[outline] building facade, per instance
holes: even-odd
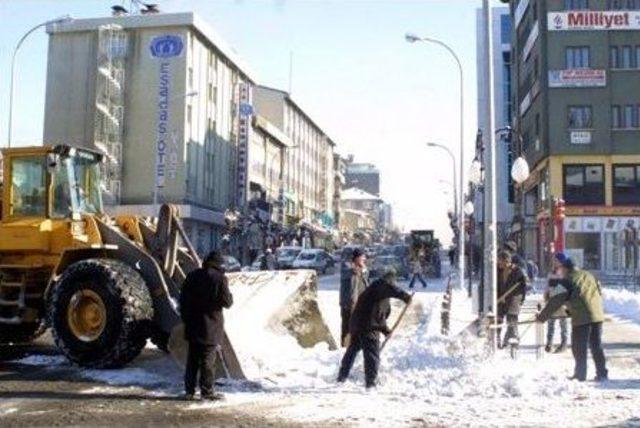
[[[493,56],[490,60],[493,62],[494,78],[493,82],[487,82],[484,70],[484,59],[488,54],[486,47],[483,42],[485,29],[482,9],[477,9],[476,14],[476,37],[478,102],[477,106],[478,128],[482,133],[483,142],[488,140],[487,132],[489,119],[486,103],[488,97],[489,88],[493,85],[494,95],[494,104],[493,108],[495,128],[499,129],[510,125],[512,111],[511,94],[511,20],[508,6],[492,8],[492,24]],[[498,234],[499,241],[509,234],[513,218],[514,190],[513,184],[510,174],[512,158],[511,151],[511,145],[507,141],[498,139],[496,150],[496,181],[497,189],[496,193]],[[476,208],[474,217],[481,225],[475,230],[481,230],[483,220],[482,197],[481,192],[476,192],[474,204]]]
[[[352,155],[346,161],[346,188],[358,188],[363,190],[366,192],[376,196],[380,196],[380,172],[375,165],[368,163],[355,163]]]
[[[553,252],[563,250],[571,254],[578,264],[588,269],[605,273],[636,269],[638,265],[638,225],[640,218],[640,97],[640,1],[555,0],[521,0],[510,2],[513,21],[512,122],[522,138],[521,148],[532,170],[530,178],[524,185],[524,212],[528,226],[524,238],[526,253],[535,257],[543,267],[548,267]]]
[[[334,215],[334,150],[335,144],[287,92],[264,86],[256,86],[253,98],[257,113],[275,126],[291,141],[284,153],[281,196],[283,200],[285,224],[303,223],[311,227],[317,226],[320,233],[333,227],[335,222]]]
[[[189,235],[198,251],[203,253],[216,246],[224,231],[224,212],[228,207],[241,206],[249,200],[247,151],[251,140],[251,99],[254,80],[246,65],[206,23],[192,13],[169,14],[138,15],[76,20],[69,23],[47,27],[49,42],[44,136],[45,144],[70,143],[98,149],[108,154],[106,188],[113,202],[112,211],[156,215],[158,204],[165,202],[177,204]]]

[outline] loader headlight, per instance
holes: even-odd
[[[71,234],[75,236],[78,235],[84,235],[86,231],[86,226],[84,222],[85,221],[73,221],[75,222],[71,222]]]

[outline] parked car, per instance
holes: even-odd
[[[239,261],[235,258],[231,256],[227,255],[223,256],[224,261],[223,266],[222,266],[225,272],[237,272],[241,271],[241,265]]]
[[[276,249],[276,258],[279,269],[291,269],[296,258],[300,253],[304,249],[301,247],[281,247]]]
[[[408,276],[408,271],[405,270],[399,258],[395,256],[379,256],[371,265],[369,273],[370,280],[374,280],[381,277],[385,270],[392,268],[396,270],[397,276],[407,278]]]
[[[294,269],[313,269],[323,274],[334,270],[335,264],[332,256],[324,250],[320,249],[305,249],[300,252],[294,261],[293,266]]]

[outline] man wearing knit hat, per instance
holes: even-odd
[[[574,375],[570,378],[582,381],[586,380],[587,368],[587,348],[590,348],[596,368],[596,381],[603,381],[608,379],[605,356],[602,347],[602,327],[604,319],[604,314],[601,289],[599,281],[590,273],[575,267],[570,257],[563,253],[559,253],[554,256],[556,261],[560,266],[561,279],[550,279],[557,282],[554,292],[546,305],[537,317],[539,322],[544,322],[551,318],[562,305],[566,303],[570,311],[572,324],[571,345],[575,364]]]
[[[366,255],[362,248],[355,248],[352,253],[351,258],[351,266],[341,273],[341,280],[339,300],[341,311],[341,343],[343,347],[346,346],[346,340],[349,333],[349,327],[352,313],[359,296],[368,287],[368,277],[366,269]]]

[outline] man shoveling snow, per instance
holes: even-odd
[[[363,351],[366,384],[367,388],[375,387],[379,367],[380,341],[380,332],[388,336],[391,332],[386,323],[391,311],[389,299],[394,298],[403,300],[406,304],[410,303],[412,296],[395,285],[395,270],[389,270],[379,279],[373,282],[360,296],[357,301],[351,318],[349,331],[350,341],[342,360],[338,378],[338,382],[344,382],[348,377],[358,352]]]

